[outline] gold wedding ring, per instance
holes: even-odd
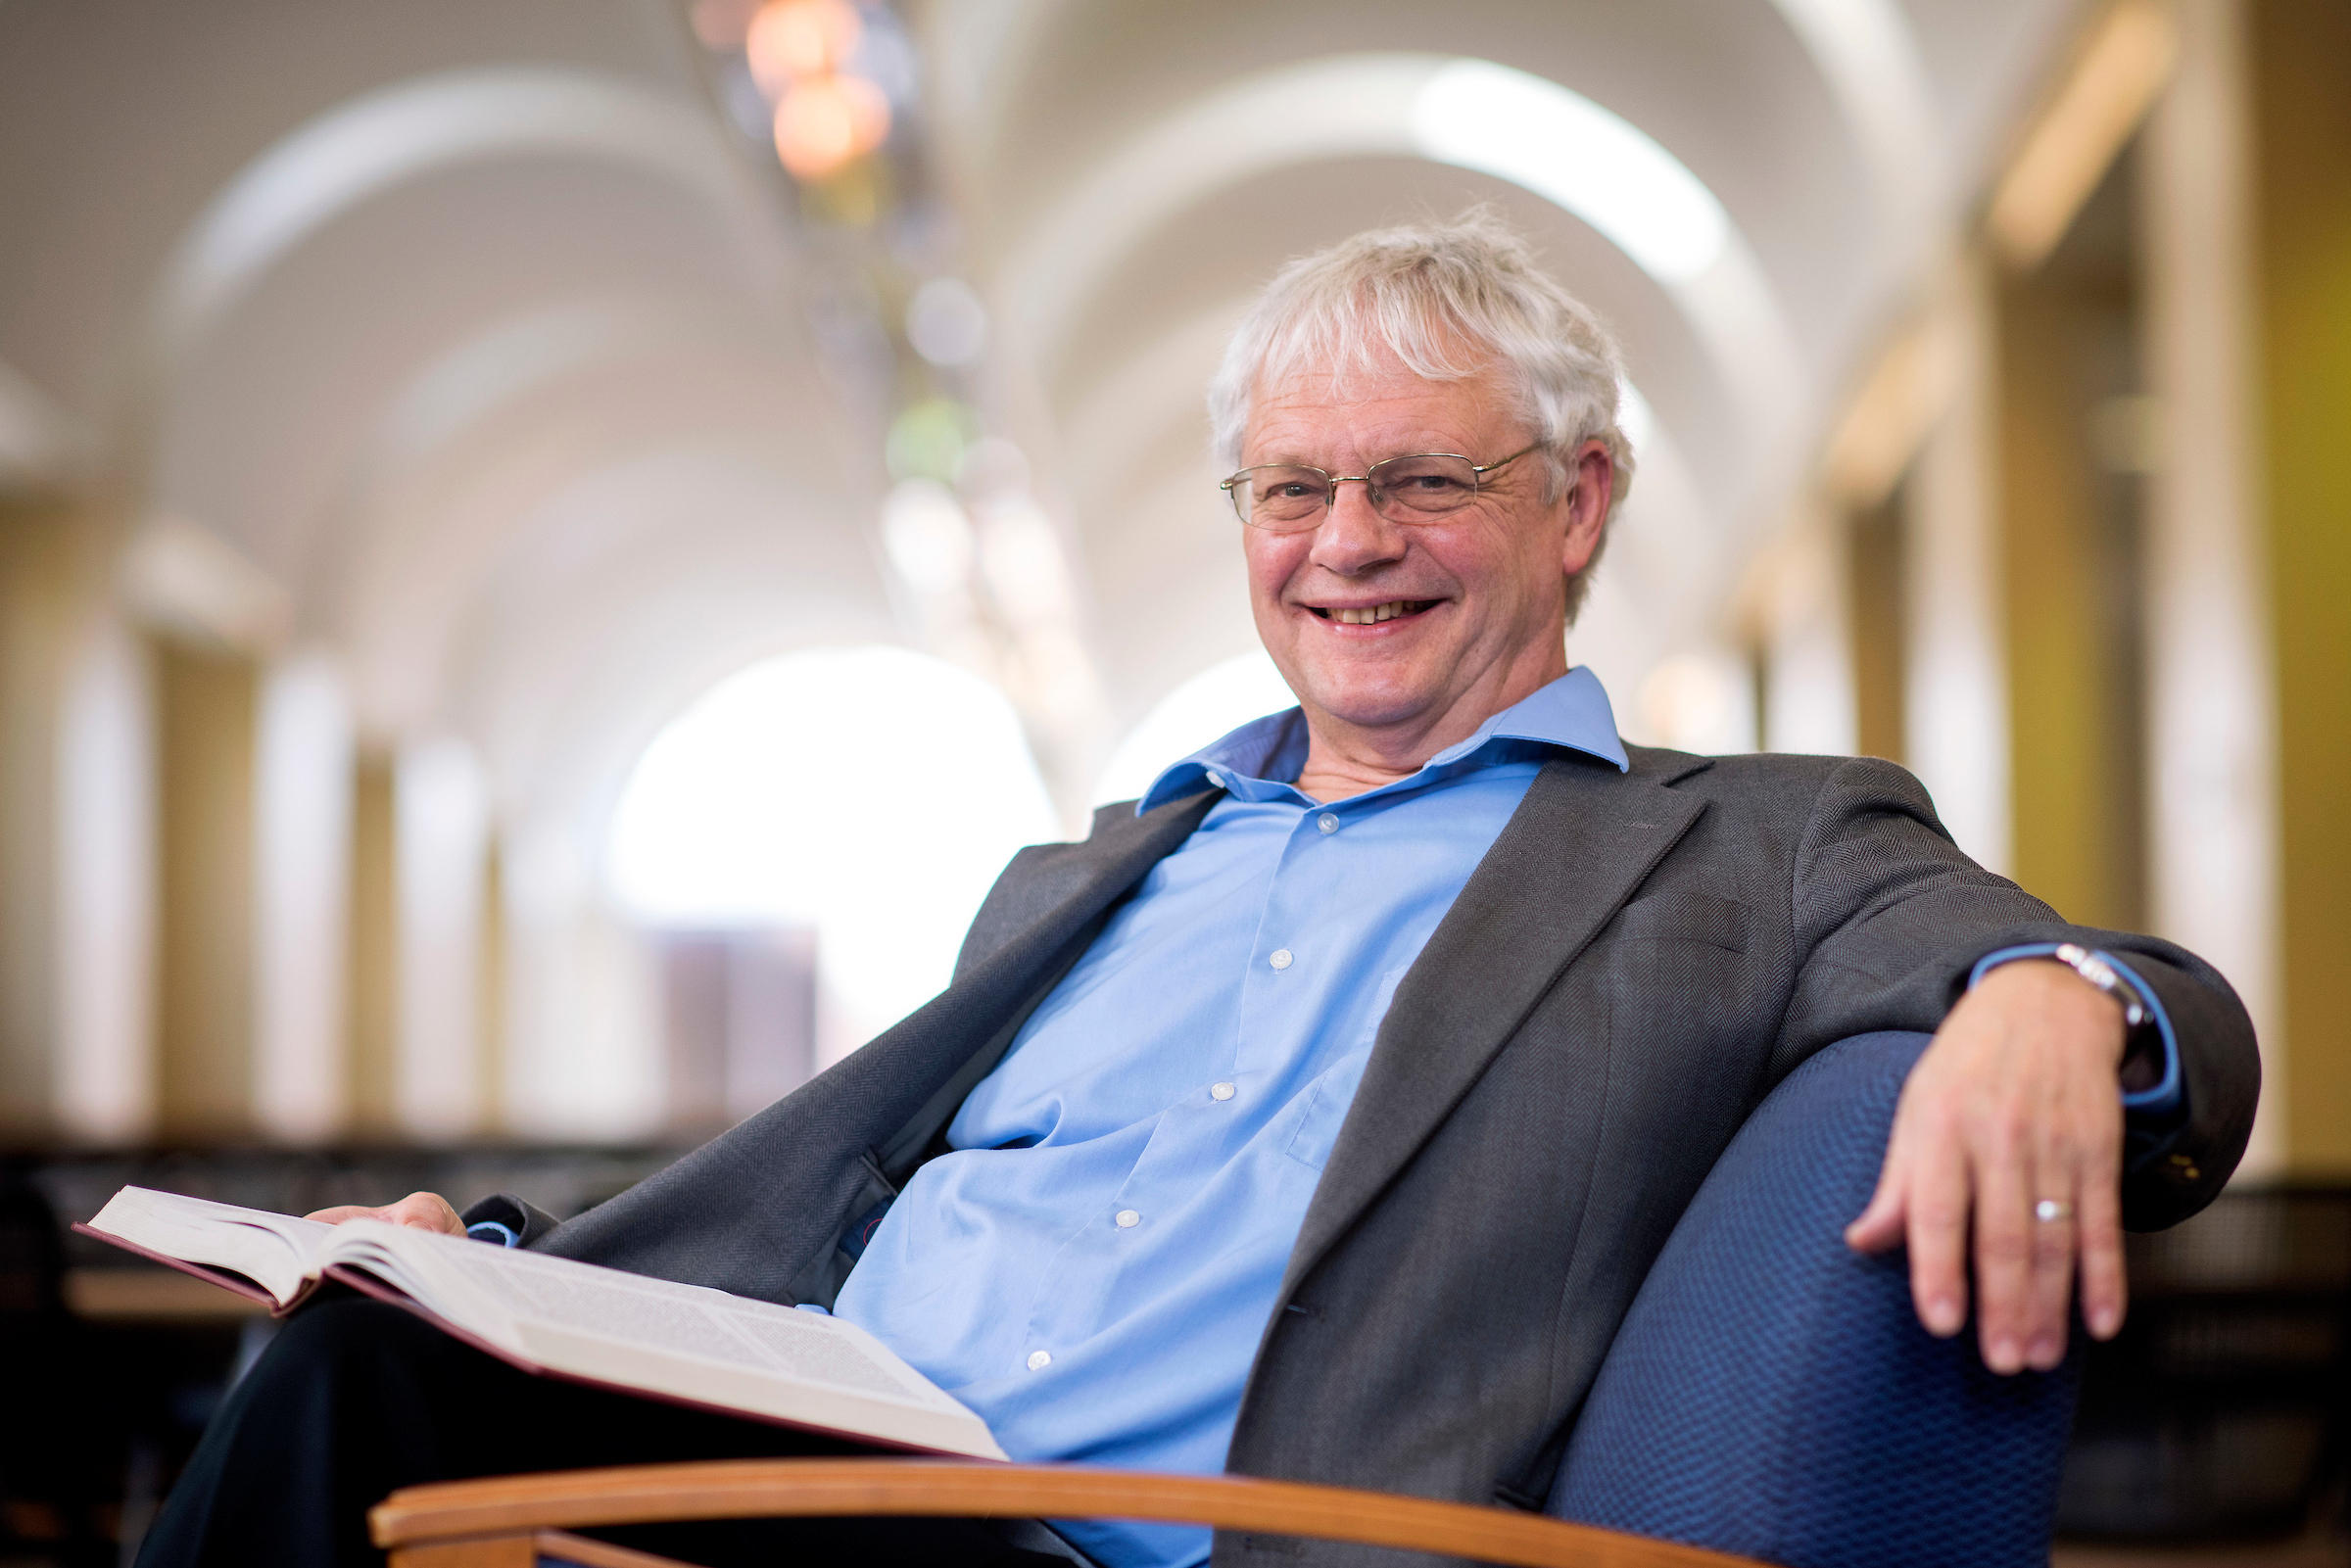
[[[2072,1218],[2074,1211],[2072,1204],[2056,1199],[2043,1199],[2037,1203],[2034,1210],[2034,1218],[2042,1223],[2052,1223]]]

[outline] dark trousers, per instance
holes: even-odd
[[[851,1444],[530,1375],[451,1338],[398,1307],[343,1296],[317,1302],[294,1315],[216,1414],[140,1550],[139,1568],[342,1568],[384,1563],[366,1536],[366,1510],[398,1487],[477,1476],[660,1461],[856,1453]],[[1067,1560],[1021,1549],[1011,1543],[1032,1521],[1009,1526],[958,1519],[789,1519],[642,1527],[597,1533],[638,1548],[706,1564],[854,1564],[861,1568],[1067,1568]]]

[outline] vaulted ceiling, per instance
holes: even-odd
[[[0,462],[78,490],[127,552],[176,528],[224,546],[225,573],[275,606],[280,639],[339,655],[363,733],[383,740],[453,731],[474,741],[508,811],[574,811],[603,800],[648,735],[709,680],[766,651],[839,641],[920,641],[873,542],[885,485],[879,428],[841,389],[813,320],[823,239],[793,214],[790,181],[732,119],[709,56],[668,0],[245,0],[196,9],[156,0],[6,0],[0,33]],[[1489,202],[1533,236],[1550,263],[1622,334],[1646,411],[1640,482],[1575,650],[1622,688],[1670,651],[1704,638],[1873,340],[1981,179],[2075,17],[2065,0],[938,0],[907,11],[925,72],[920,133],[958,219],[961,269],[992,309],[987,408],[1026,451],[1078,567],[1082,618],[1115,733],[1189,675],[1252,644],[1230,523],[1210,482],[1199,389],[1249,294],[1286,258],[1375,222]],[[1718,203],[1722,234],[1690,267],[1643,255],[1510,133],[1575,125],[1580,102],[1645,132]],[[1492,62],[1575,96],[1527,99],[1521,120],[1468,62]]]

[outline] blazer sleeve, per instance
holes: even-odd
[[[511,1193],[501,1192],[477,1201],[462,1212],[461,1220],[471,1234],[473,1226],[500,1225],[512,1237],[509,1246],[528,1247],[553,1230],[561,1222],[552,1215]]]
[[[2069,941],[2122,955],[2157,994],[2177,1033],[2184,1090],[2183,1116],[2157,1155],[2125,1176],[2124,1223],[2137,1230],[2165,1228],[2205,1207],[2232,1173],[2248,1140],[2260,1080],[2260,1063],[2250,1020],[2232,989],[2211,966],[2176,945],[2150,936],[2068,925],[2045,904],[1971,861],[1948,837],[1918,781],[1895,764],[1864,758],[1843,763],[1822,782],[1796,848],[1792,890],[1797,980],[1773,1062],[1773,1081],[1822,1046],[1850,1035],[1888,1028],[1932,1031],[1958,998],[1977,960],[2002,947]]]

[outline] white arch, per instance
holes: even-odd
[[[1815,66],[1864,165],[1870,169],[1877,199],[1881,233],[1896,245],[1915,233],[1936,193],[1931,88],[1914,27],[1896,0],[1772,0]]]
[[[1932,88],[1914,26],[1899,0],[1770,0],[1811,62],[1877,187],[1885,226],[1892,232],[1927,206],[1935,168]],[[1007,117],[1018,103],[1040,44],[1069,8],[1072,0],[971,0],[941,9],[931,23],[937,36],[938,86],[964,132],[951,140],[953,154],[974,167],[985,167],[994,160]]]
[[[1058,360],[1073,321],[1114,266],[1162,217],[1248,178],[1298,164],[1364,155],[1413,156],[1409,105],[1441,63],[1441,56],[1341,55],[1250,76],[1169,114],[1106,156],[1032,230],[1027,242],[1002,268],[1004,309],[1022,344],[1041,366]]]
[[[569,376],[624,361],[702,351],[738,357],[743,347],[740,328],[715,311],[648,293],[570,298],[518,315],[500,318],[432,361],[402,388],[372,431],[354,489],[358,497],[398,482],[497,410]]]
[[[155,352],[164,367],[180,363],[260,278],[334,218],[396,186],[454,166],[502,158],[567,155],[630,166],[697,193],[730,218],[744,212],[746,190],[706,114],[695,106],[612,76],[550,68],[502,68],[444,72],[406,81],[355,99],[299,127],[248,164],[205,208],[165,265],[153,300],[151,327]]]
[[[1686,166],[1638,127],[1582,96],[1528,72],[1481,60],[1460,59],[1441,64],[1411,101],[1411,135],[1416,151],[1437,161],[1494,175],[1529,190],[1584,219],[1654,278],[1669,287],[1699,278],[1721,258],[1733,235],[1732,221],[1714,193]]]
[[[1774,445],[1802,411],[1806,379],[1783,311],[1751,247],[1704,184],[1636,127],[1557,83],[1491,63],[1418,54],[1385,53],[1328,57],[1251,76],[1169,115],[1103,159],[1038,224],[1003,269],[1003,306],[1034,366],[1050,371],[1080,312],[1116,265],[1167,214],[1248,178],[1301,164],[1362,155],[1422,157],[1507,178],[1573,212],[1620,248],[1667,293],[1725,380],[1745,427],[1762,451]],[[1670,233],[1644,218],[1614,161],[1630,157],[1644,177],[1669,186]]]

